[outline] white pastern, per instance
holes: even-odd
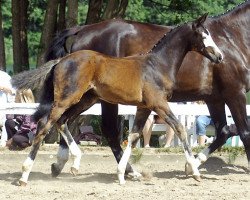
[[[21,181],[25,183],[27,183],[30,172],[34,163],[34,161],[28,156],[26,160],[24,162],[22,168],[22,176],[20,180]]]
[[[204,153],[199,153],[197,159],[201,160],[200,161],[200,164],[204,163],[207,159],[207,155],[203,154]]]
[[[121,184],[125,184],[125,182],[126,182],[124,177],[125,173],[125,170],[129,159],[131,154],[132,148],[131,141],[130,141],[127,146],[121,159],[118,165],[117,171],[118,175],[119,183]]]
[[[75,142],[74,140],[69,146],[69,148],[71,152],[74,159],[73,165],[72,167],[78,170],[80,166],[80,162],[82,154],[81,151]]]
[[[199,163],[200,161],[196,159],[192,156],[190,156],[188,152],[184,150],[185,155],[187,160],[188,165],[189,164],[188,166],[190,171],[188,172],[190,173],[194,176],[200,176],[200,172],[199,172],[198,168],[200,164]]]

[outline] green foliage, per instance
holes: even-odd
[[[167,25],[174,25],[190,21],[205,13],[209,13],[210,16],[224,13],[227,10],[241,3],[245,1],[241,0],[233,0],[229,1],[223,0],[206,0],[208,1],[202,0],[130,0],[129,3],[126,14],[127,19],[158,24]]]
[[[224,13],[227,10],[245,1],[242,0],[176,0],[130,0],[126,12],[126,19],[137,21],[166,25],[174,25],[192,20],[205,13],[208,12],[210,16]],[[47,4],[47,0],[30,0],[28,11],[29,16],[28,21],[28,43],[31,66],[34,66],[38,52],[38,50]],[[11,33],[12,35],[11,6],[11,0],[3,0],[2,3],[3,25],[5,37],[6,58],[8,66],[13,64],[12,45],[12,40]],[[88,0],[79,0],[78,24],[84,24],[88,9]]]
[[[136,148],[134,149],[133,149],[131,157],[131,162],[132,164],[139,163],[143,155],[143,149],[141,148]]]

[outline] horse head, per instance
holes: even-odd
[[[204,23],[205,22],[207,18],[207,14],[205,14],[199,18],[192,23],[192,29],[194,32],[193,38],[192,42],[193,42],[192,50],[198,51],[199,52],[203,55],[211,60],[212,62],[219,63],[222,61],[223,57],[223,55],[221,51],[215,43],[212,38],[209,31],[205,28]]]

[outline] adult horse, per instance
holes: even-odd
[[[156,112],[176,133],[183,145],[184,150],[187,162],[190,166],[191,172],[196,181],[200,179],[197,163],[188,144],[187,134],[184,128],[169,108],[168,101],[172,94],[173,89],[175,85],[176,77],[178,71],[184,58],[188,51],[195,51],[205,56],[215,63],[222,62],[222,53],[213,41],[209,32],[203,25],[207,15],[204,15],[192,23],[187,23],[172,30],[162,38],[160,42],[148,53],[143,55],[120,58],[111,57],[94,51],[84,50],[75,52],[55,61],[48,69],[39,107],[35,114],[38,123],[37,134],[34,140],[31,151],[24,163],[22,168],[23,172],[20,182],[21,185],[26,185],[35,158],[42,141],[51,128],[55,123],[59,127],[59,131],[63,136],[69,146],[76,145],[66,126],[66,123],[69,117],[76,115],[89,108],[101,99],[107,102],[118,104],[133,105],[137,106],[137,110],[134,124],[132,130],[128,138],[128,144],[118,166],[118,177],[121,185],[125,183],[124,175],[128,160],[131,153],[131,149],[136,143],[141,134],[146,121],[152,110]],[[38,80],[32,80],[23,79],[23,82],[31,85]],[[48,95],[48,91],[53,91],[53,94]]]
[[[241,138],[244,144],[249,166],[250,168],[250,131],[247,125],[246,102],[246,98],[245,94],[249,89],[250,85],[249,78],[249,66],[250,32],[249,28],[250,16],[250,2],[247,1],[224,14],[210,18],[206,21],[206,25],[209,29],[215,41],[220,47],[225,55],[224,62],[218,65],[215,65],[207,61],[207,59],[194,52],[190,52],[185,58],[177,76],[176,86],[170,101],[188,101],[205,100],[215,125],[217,136],[214,142],[200,153],[197,159],[204,162],[210,154],[225,143],[228,138],[232,135],[228,129],[226,120],[225,109],[225,104],[229,107]],[[170,30],[170,27],[160,26],[129,21],[117,20],[110,20],[101,23],[74,28],[66,30],[60,34],[53,42],[47,54],[47,59],[53,59],[81,49],[90,49],[114,56],[125,56],[143,53],[147,52],[153,45],[165,32]],[[120,147],[117,120],[117,105],[109,104],[102,101],[102,132],[107,137],[110,146],[118,162],[123,152]],[[61,158],[53,167],[55,175],[59,173],[67,159],[62,162]],[[73,42],[70,44],[68,38],[73,38]],[[59,150],[68,151],[61,147]]]

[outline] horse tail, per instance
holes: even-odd
[[[17,89],[20,90],[27,89],[29,88],[33,90],[42,88],[41,94],[39,98],[39,106],[34,114],[34,119],[37,121],[43,117],[45,115],[46,115],[51,108],[52,103],[54,99],[54,89],[53,85],[54,69],[61,59],[56,59],[58,60],[53,60],[48,62],[42,66],[36,69],[22,72],[12,77],[11,82],[12,86]]]
[[[55,59],[63,57],[68,53],[71,53],[67,50],[66,46],[66,42],[68,38],[75,35],[81,30],[82,30],[83,26],[79,26],[81,27],[76,27],[68,29],[66,29],[57,35],[53,40],[45,54],[45,62]]]
[[[44,83],[45,80],[47,76],[50,72],[53,67],[54,66],[61,60],[59,59],[55,60],[53,60],[51,61],[46,63],[40,67],[32,70],[26,71],[24,71],[15,75],[11,78],[11,83],[13,87],[14,88],[19,90],[28,89],[34,90],[41,87]]]

